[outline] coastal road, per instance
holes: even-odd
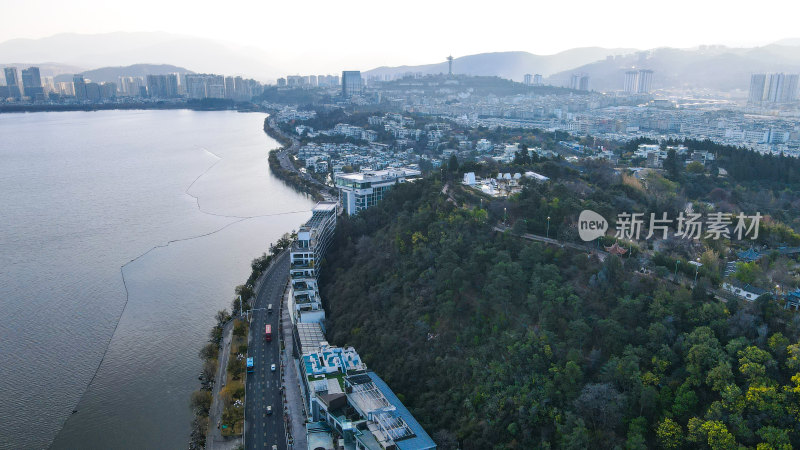
[[[289,272],[289,254],[285,251],[277,258],[264,275],[253,306],[248,347],[248,356],[254,357],[255,372],[247,374],[246,387],[245,422],[245,449],[271,449],[274,444],[281,450],[286,450],[286,435],[281,392],[280,369],[280,348],[279,333],[280,307]],[[265,339],[265,324],[272,325],[272,339],[269,343]],[[267,308],[269,304],[273,304],[273,313],[268,313]],[[276,363],[276,371],[272,372],[269,366]],[[267,406],[272,406],[272,414],[267,414]]]
[[[297,153],[300,147],[300,142],[293,136],[284,134],[277,125],[271,115],[268,119],[268,124],[274,133],[278,134],[291,141],[291,147],[278,150],[277,156],[280,164],[283,169],[294,172],[303,179],[314,184],[318,187],[320,194],[324,197],[326,201],[337,201],[338,199],[334,194],[331,187],[319,181],[307,173],[299,171],[290,160],[290,154]]]

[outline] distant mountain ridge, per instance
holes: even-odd
[[[104,67],[92,70],[75,72],[95,82],[117,82],[119,77],[145,77],[148,75],[158,75],[175,73],[184,74],[194,72],[185,68],[167,64],[133,64],[135,65],[116,67]],[[72,81],[72,73],[59,75],[55,77],[55,81]]]
[[[479,76],[498,76],[522,82],[525,73],[540,74],[545,76],[579,66],[615,55],[628,54],[638,50],[625,48],[611,49],[596,47],[585,47],[568,50],[552,55],[538,55],[523,51],[517,51],[482,53],[454,58],[453,65],[454,73]],[[429,74],[448,73],[448,64],[445,60],[438,63],[414,66],[380,67],[365,72],[366,76],[376,75],[382,77],[386,75],[397,76],[407,72]]]
[[[21,62],[25,65],[35,65],[44,61],[51,61],[86,68],[91,68],[136,65],[146,61],[155,64],[170,64],[181,67],[188,67],[197,72],[208,72],[229,75],[242,75],[262,80],[273,79],[283,72],[272,67],[269,62],[271,58],[259,49],[208,39],[158,32],[116,32],[100,34],[63,33],[40,39],[14,39],[0,43],[0,66],[13,62]]]
[[[748,89],[751,72],[800,72],[800,38],[788,38],[763,47],[749,48],[732,48],[720,46],[705,46],[689,49],[662,48],[645,51],[629,48],[612,48],[588,47],[571,49],[551,55],[538,55],[523,51],[482,53],[458,57],[453,62],[453,71],[458,74],[493,76],[522,81],[525,73],[544,75],[547,83],[565,87],[572,73],[581,72],[590,74],[590,89],[605,91],[622,89],[625,71],[634,68],[654,69],[653,88],[707,88],[727,91]],[[0,43],[0,67],[13,65],[21,69],[33,65],[40,67],[43,76],[83,73],[95,81],[115,81],[120,76],[142,76],[148,74],[136,67],[149,67],[150,73],[203,72],[245,76],[263,81],[270,81],[291,72],[292,62],[283,62],[284,67],[277,68],[273,65],[275,60],[264,50],[202,38],[158,32],[117,32],[100,34],[63,33],[40,39],[14,39]],[[448,65],[443,54],[439,63],[412,66],[380,67],[365,71],[365,76],[399,75],[407,72],[429,74],[447,73]]]
[[[590,89],[601,91],[614,91],[623,89],[625,71],[633,69],[653,69],[653,89],[684,88],[705,88],[723,91],[749,90],[750,74],[775,72],[800,73],[800,48],[794,46],[772,44],[764,47],[748,48],[732,48],[720,46],[711,46],[694,49],[684,49],[664,48],[627,55],[623,55],[583,65],[554,74],[546,79],[547,83],[559,86],[566,86],[572,73],[587,73],[590,77]]]
[[[545,56],[518,51],[475,54],[453,59],[453,73],[480,76],[497,76],[522,82],[525,73],[545,75],[545,83],[563,87],[567,87],[573,73],[584,73],[590,75],[590,89],[601,91],[614,91],[623,89],[625,72],[632,69],[653,69],[653,89],[678,88],[704,88],[725,91],[748,91],[750,74],[757,72],[777,72],[800,73],[800,39],[785,39],[774,44],[752,48],[734,48],[722,46],[702,46],[690,49],[662,48],[644,51],[632,49],[608,49],[596,47],[580,48]],[[438,63],[414,66],[380,67],[365,72],[365,76],[397,76],[406,73],[438,74],[448,72],[448,65],[446,60]]]

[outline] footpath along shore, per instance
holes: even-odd
[[[293,343],[290,320],[288,316],[286,297],[288,293],[288,272],[273,269],[287,256],[283,250],[273,255],[269,264],[258,277],[253,286],[253,298],[245,299],[245,304],[252,302],[253,312],[246,317],[252,320],[255,314],[263,313],[258,307],[266,285],[283,285],[279,299],[276,303],[278,339],[280,345],[278,374],[279,386],[273,386],[268,383],[259,383],[258,390],[261,395],[278,390],[279,403],[272,405],[284,413],[283,430],[267,427],[260,423],[248,423],[247,410],[251,410],[251,420],[264,419],[263,405],[245,405],[245,423],[242,437],[223,437],[215,425],[222,419],[223,407],[219,394],[226,382],[225,378],[234,317],[224,326],[220,345],[216,379],[211,392],[212,396],[208,414],[208,425],[205,448],[230,450],[244,444],[245,448],[254,448],[263,443],[276,444],[279,449],[305,447],[305,425],[307,418],[296,365],[292,361],[291,354]],[[317,200],[336,201],[338,197],[334,189],[318,181],[306,173],[300,172],[290,160],[290,153],[298,151],[300,144],[298,140],[285,134],[280,130],[272,117],[267,117],[264,122],[264,132],[280,143],[282,147],[269,151],[269,165],[272,173],[298,191],[309,194]],[[250,339],[259,338],[257,333],[248,337],[248,342],[259,346]],[[263,365],[267,358],[260,358]],[[245,385],[253,384],[246,381]]]

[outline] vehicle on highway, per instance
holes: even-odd
[[[270,324],[267,324],[265,328],[265,340],[269,342],[269,340],[270,342],[272,337],[271,326]]]
[[[270,302],[270,304],[268,304],[268,309],[267,307],[268,313],[272,314],[270,313],[272,313],[273,306]]]
[[[276,371],[276,364],[272,363],[274,364],[271,364],[271,371],[274,372]]]
[[[272,407],[270,404],[268,407],[267,405],[266,412],[269,415],[273,414],[272,413]]]
[[[254,358],[252,357],[248,357],[246,361],[247,374],[248,373],[253,373],[254,371]]]

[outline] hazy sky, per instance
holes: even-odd
[[[291,61],[303,58],[321,70],[346,66],[366,69],[382,65],[420,64],[440,61],[448,54],[459,56],[490,51],[522,50],[540,54],[552,54],[569,48],[587,46],[649,48],[664,46],[691,47],[703,44],[721,44],[733,46],[763,45],[784,38],[799,37],[800,2],[789,0],[762,0],[741,5],[732,1],[681,0],[650,2],[644,0],[540,1],[531,0],[509,1],[359,0],[213,1],[134,0],[125,2],[104,0],[0,0],[0,9],[4,17],[0,32],[0,42],[15,38],[39,38],[63,32],[94,33],[120,31],[161,31],[223,40],[262,48],[279,61]]]

